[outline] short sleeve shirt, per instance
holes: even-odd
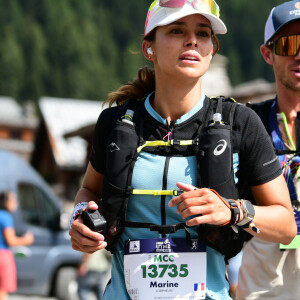
[[[4,238],[3,232],[5,229],[13,227],[13,221],[11,216],[9,212],[2,210],[0,210],[0,249],[8,249],[8,246]]]

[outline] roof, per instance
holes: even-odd
[[[276,92],[276,87],[275,83],[271,83],[262,78],[258,78],[256,79],[251,81],[245,82],[234,87],[233,92],[235,97],[246,96],[251,96],[254,94],[253,90],[255,90],[255,94],[259,94],[274,93]]]
[[[227,68],[228,60],[226,57],[219,54],[216,54],[213,58],[209,68],[203,77],[202,82],[202,92],[208,96],[217,96],[221,95],[226,96],[231,96],[232,89],[228,74],[227,73]]]
[[[277,84],[268,82],[264,79],[262,78],[258,78],[256,79],[251,81],[245,82],[234,87],[232,91],[232,97],[236,99],[238,101],[242,103],[247,103],[245,102],[251,101],[252,103],[256,102],[260,102],[269,99],[274,98],[276,94],[276,85]]]
[[[64,136],[70,132],[75,131],[82,127],[87,126],[91,124],[95,124],[101,111],[103,110],[102,101],[81,100],[61,98],[43,97],[39,99],[39,106],[45,123],[56,164],[61,168],[81,168],[85,166],[86,160],[87,143],[82,137],[72,137],[68,138]]]
[[[0,103],[1,107],[0,114],[0,122],[1,124],[17,126],[35,128],[37,123],[37,119],[33,116],[29,114],[29,111],[30,107],[25,105],[21,106],[14,98],[6,96],[0,96]]]
[[[12,117],[17,117],[21,115],[22,114],[22,110],[21,107],[14,98],[10,97],[1,96],[0,99],[1,106],[0,115],[1,121],[3,118],[8,119]]]

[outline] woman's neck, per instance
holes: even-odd
[[[157,80],[156,82],[155,95],[154,99],[151,104],[155,111],[170,122],[172,120],[177,120],[183,115],[190,111],[201,99],[202,95],[201,90],[201,78],[197,82],[191,83],[184,82],[186,83],[179,82],[173,83],[169,82],[165,84]]]

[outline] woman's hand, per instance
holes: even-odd
[[[177,213],[181,215],[183,219],[190,217],[194,217],[186,221],[186,226],[195,226],[201,224],[208,223],[206,224],[222,225],[229,222],[231,218],[231,211],[215,193],[209,189],[205,188],[198,189],[191,185],[178,182],[177,185],[181,190],[186,191],[179,196],[178,196],[169,201],[169,206],[173,207],[177,206]]]
[[[81,216],[79,216],[73,223],[71,228],[69,234],[71,238],[72,248],[75,250],[87,253],[93,253],[106,247],[107,243],[104,241],[104,237],[102,234],[93,231],[84,224]],[[87,209],[94,210],[98,209],[98,205],[93,201],[89,201]]]
[[[27,231],[29,232],[26,232],[22,238],[24,239],[24,245],[27,245],[25,246],[33,244],[34,240],[34,236],[31,232]]]

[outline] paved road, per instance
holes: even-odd
[[[14,295],[9,295],[8,300],[57,300],[57,298],[53,297],[44,297],[34,296],[20,295],[16,295],[12,294]],[[89,299],[90,300],[97,300],[94,294],[90,294]],[[73,299],[76,300],[78,299]]]
[[[9,295],[8,300],[57,300],[57,298],[43,297],[33,296],[17,295]]]

